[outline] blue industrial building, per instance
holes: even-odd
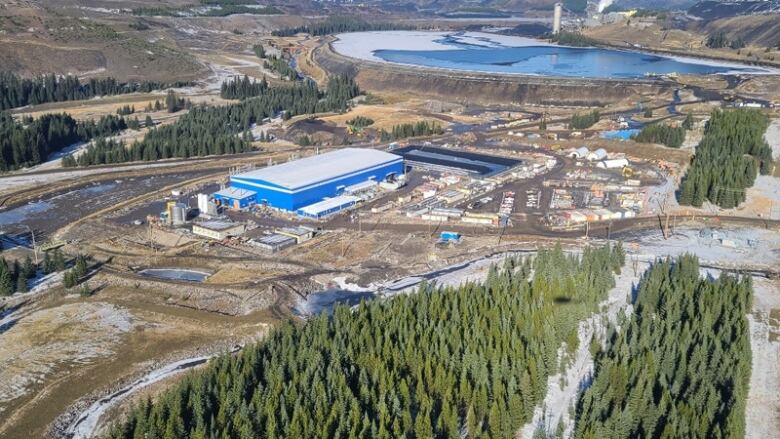
[[[218,191],[213,194],[214,199],[219,202],[220,205],[235,209],[244,209],[250,207],[256,203],[256,192],[238,188],[228,187],[219,191]]]
[[[289,211],[296,211],[303,207],[343,194],[345,188],[370,180],[380,182],[392,176],[403,174],[404,170],[403,158],[397,155],[371,149],[347,148],[331,152],[230,176],[230,188],[245,197],[237,203],[241,206],[251,202]],[[227,198],[224,203],[232,206],[236,205],[236,200]],[[220,196],[218,191],[215,198]],[[253,197],[247,193],[254,193]]]

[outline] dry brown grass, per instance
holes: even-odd
[[[687,54],[693,56],[702,56],[715,57],[737,61],[755,61],[755,53],[762,53],[763,48],[755,47],[750,47],[737,51],[728,48],[720,49],[714,49],[705,47],[706,35],[682,30],[668,30],[661,27],[660,22],[655,22],[633,19],[629,24],[625,21],[588,28],[583,32],[588,36],[604,42],[620,46],[625,46],[627,42],[659,50],[668,50]]]
[[[36,376],[37,381],[23,397],[2,404],[9,410],[4,412],[0,424],[0,437],[43,437],[45,428],[74,401],[95,391],[122,381],[150,365],[152,360],[167,362],[171,358],[185,356],[193,349],[222,342],[229,343],[245,341],[262,336],[276,320],[266,311],[239,317],[233,317],[185,308],[168,306],[148,299],[148,295],[162,293],[117,287],[110,287],[87,299],[70,296],[56,296],[47,302],[41,310],[29,316],[31,320],[27,325],[11,328],[3,337],[13,336],[15,355],[3,357],[10,363],[3,368],[4,382],[11,382],[16,375],[25,373],[26,365],[46,363],[46,356],[54,356],[49,371]],[[101,315],[109,310],[120,310],[131,318],[128,332],[118,332],[115,336],[81,316]],[[58,355],[61,349],[70,345],[73,352],[99,351],[101,355],[79,362],[74,356]],[[95,310],[86,315],[84,310]]]
[[[422,121],[436,122],[442,125],[447,125],[446,121],[433,115],[425,116],[416,111],[391,105],[361,105],[346,113],[320,118],[324,121],[340,126],[346,126],[348,121],[357,116],[367,117],[375,121],[371,128],[382,129],[390,129],[396,125],[411,123],[416,123]]]
[[[137,117],[142,120],[149,114],[155,121],[175,119],[184,114],[184,111],[172,114],[164,110],[160,111],[145,112],[144,109],[149,105],[154,105],[155,101],[159,101],[164,104],[165,95],[162,91],[154,93],[111,96],[95,99],[44,104],[32,107],[19,115],[28,115],[36,118],[46,114],[67,113],[77,119],[82,120],[96,119],[109,114],[115,115],[118,109],[127,105],[135,107],[136,113],[126,116],[130,118]],[[221,105],[230,102],[215,95],[205,95],[184,96],[195,104]]]
[[[240,283],[272,277],[282,274],[282,272],[275,270],[241,269],[243,268],[224,268],[211,275],[206,281],[206,283],[217,284],[223,284]]]

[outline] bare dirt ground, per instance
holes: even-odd
[[[750,323],[752,358],[752,370],[746,410],[746,437],[755,439],[772,437],[780,431],[780,372],[777,367],[780,363],[780,283],[776,280],[754,279],[754,295],[753,312],[748,318]]]
[[[0,437],[42,437],[46,426],[75,401],[92,393],[115,385],[164,359],[180,358],[198,350],[206,353],[210,349],[222,350],[234,343],[241,343],[261,337],[276,318],[264,311],[241,317],[234,317],[162,304],[149,300],[145,297],[156,292],[109,286],[92,298],[85,299],[54,292],[42,304],[22,308],[5,318],[15,322],[5,328],[0,345],[0,377],[3,383],[0,387],[0,411],[5,412],[0,423]]]
[[[746,202],[738,210],[764,218],[780,218],[780,177],[769,175],[759,175],[756,180],[754,186],[748,189]],[[780,119],[773,119],[765,135],[765,139],[771,148],[775,159],[780,159]]]
[[[321,120],[343,127],[347,126],[347,121],[359,116],[367,117],[375,121],[370,127],[378,130],[385,129],[390,130],[393,126],[424,121],[436,123],[445,128],[448,122],[432,114],[428,116],[409,108],[408,102],[402,105],[395,104],[385,105],[361,105],[354,108],[348,113],[324,117]]]

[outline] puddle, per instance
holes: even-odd
[[[147,277],[168,280],[187,281],[200,283],[205,281],[209,277],[208,273],[193,270],[179,269],[146,269],[139,272],[139,274]]]
[[[26,221],[37,214],[44,213],[53,207],[52,203],[48,201],[38,201],[14,208],[8,211],[0,212],[0,225],[14,225],[22,223]]]

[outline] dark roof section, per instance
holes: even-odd
[[[463,171],[484,176],[497,174],[522,163],[522,161],[508,158],[429,146],[412,145],[391,151],[404,157],[405,162],[411,165],[429,165]]]

